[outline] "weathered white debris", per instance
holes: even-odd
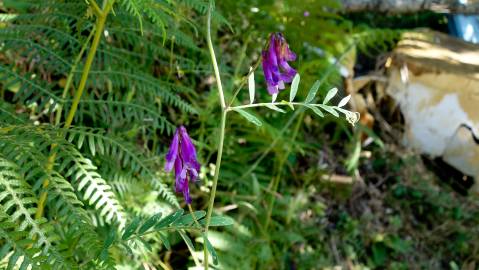
[[[405,125],[404,143],[413,148],[432,157],[442,157],[444,161],[448,163],[465,174],[475,177],[477,184],[479,177],[479,47],[436,32],[420,32],[405,35],[392,56],[392,64],[388,71],[389,84],[386,90],[397,102],[405,119]]]

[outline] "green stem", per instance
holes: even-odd
[[[64,128],[69,128],[72,122],[79,103],[84,89],[86,85],[86,83],[93,60],[96,53],[108,14],[112,7],[114,0],[107,2],[104,7],[103,11],[97,15],[97,20],[94,29],[95,33],[92,44],[90,49],[83,69],[81,78],[79,86],[74,95],[74,99],[64,125]],[[38,205],[35,215],[35,219],[40,219],[43,215],[45,204],[47,197],[47,187],[48,189],[50,179],[46,178],[42,184],[42,191],[39,198]],[[52,144],[51,149],[52,153],[49,157],[47,163],[47,171],[52,171],[56,157],[56,151],[55,153],[56,144]],[[93,1],[89,3],[97,3]]]
[[[89,3],[91,6],[95,15],[99,17],[103,15],[101,10],[99,6],[98,5],[95,0],[89,0]]]
[[[92,44],[85,63],[79,85],[74,97],[69,113],[67,116],[64,127],[68,129],[71,125],[83,92],[85,88],[87,80],[93,60],[95,56],[104,28],[107,16],[112,6],[113,2],[114,1],[110,1],[106,6],[101,16],[98,17],[95,27],[95,33]]]
[[[68,92],[72,84],[74,74],[76,70],[77,66],[86,50],[95,31],[93,29],[85,42],[82,47],[74,62],[72,66],[69,74],[67,78],[66,82],[62,95],[62,100],[65,100]],[[58,126],[60,122],[63,108],[63,104],[60,104],[55,117],[55,125]]]
[[[218,147],[218,151],[215,168],[215,172],[213,180],[213,185],[211,191],[208,207],[206,218],[205,231],[205,235],[207,238],[210,221],[213,209],[216,192],[220,169],[222,157],[224,139],[225,135],[225,126],[227,113],[225,110],[222,114],[221,119],[220,134]],[[205,269],[208,269],[208,252],[205,240],[204,247],[204,265]]]
[[[174,71],[173,65],[174,59],[174,53],[173,53],[175,41],[175,36],[173,36],[171,40],[170,47],[170,52],[169,71],[167,80],[170,81]]]
[[[211,15],[213,4],[213,0],[209,0],[209,6],[207,20],[207,42],[210,55],[212,63],[219,93],[221,106],[223,110],[226,108],[225,100],[224,95],[219,69],[216,58],[214,48],[212,43],[211,34]]]
[[[217,154],[216,164],[214,177],[213,184],[210,195],[207,213],[206,218],[205,230],[203,235],[205,236],[203,249],[204,253],[204,269],[208,270],[209,265],[208,261],[209,257],[207,245],[207,239],[209,226],[214,205],[215,198],[221,163],[222,158],[223,146],[225,134],[225,126],[227,113],[227,109],[220,75],[219,70],[212,42],[211,35],[211,15],[213,7],[213,0],[210,0],[207,18],[207,42],[217,84],[218,91],[220,99],[221,109],[222,114],[221,115],[220,133]]]
[[[188,204],[188,208],[191,215],[193,219],[195,224],[200,228],[202,227],[199,223],[193,210],[191,204]],[[196,266],[198,267],[202,266],[201,265],[195,253],[195,250],[191,250],[191,249],[188,244],[187,246],[188,248],[189,249]]]
[[[317,107],[321,105],[317,104],[314,104],[298,102],[267,102],[263,103],[258,103],[229,107],[228,110],[241,109],[257,107],[265,107],[269,105],[280,106],[289,106],[293,105],[300,106],[315,106]]]

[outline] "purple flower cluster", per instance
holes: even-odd
[[[168,152],[166,156],[165,171],[170,172],[174,166],[175,174],[175,182],[176,192],[182,192],[187,205],[191,203],[191,199],[189,189],[189,181],[193,182],[197,180],[200,168],[200,164],[197,160],[196,151],[194,146],[189,136],[185,127],[181,126],[177,128]]]
[[[289,48],[289,46],[281,33],[272,33],[270,37],[269,45],[266,49],[262,51],[262,64],[265,78],[267,85],[267,89],[270,95],[277,94],[281,90],[285,88],[285,83],[290,83],[293,79],[297,72],[296,70],[289,66],[288,61],[295,61],[296,55]]]

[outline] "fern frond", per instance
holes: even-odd
[[[133,175],[132,172],[124,170],[116,164],[116,160],[112,161],[110,157],[104,156],[106,157],[100,158],[102,166],[100,167],[101,171],[101,175],[108,179],[108,183],[110,184],[114,191],[118,196],[124,200],[128,196],[134,194],[140,194],[144,190],[141,185],[149,182],[145,181],[141,181],[143,178],[138,178]],[[128,209],[128,207],[125,208]]]
[[[88,147],[93,156],[98,152],[99,153],[117,159],[123,167],[128,166],[128,169],[151,182],[152,184],[165,199],[169,203],[178,207],[178,203],[176,197],[171,190],[159,179],[154,170],[151,169],[147,161],[143,159],[138,155],[139,149],[120,139],[112,136],[107,136],[100,130],[89,128],[75,127],[65,131],[68,135],[68,141],[73,143],[75,142],[79,149],[83,149]]]
[[[50,183],[47,190],[49,194],[47,204],[52,214],[56,216],[60,222],[68,232],[76,237],[77,246],[89,255],[82,259],[92,260],[98,257],[102,250],[102,244],[99,240],[99,236],[93,229],[91,222],[82,206],[83,205],[77,198],[73,191],[73,187],[59,174],[47,168],[47,159],[39,149],[49,148],[48,142],[44,147],[36,145],[34,146],[28,142],[24,143],[21,138],[17,138],[7,141],[8,146],[6,148],[4,140],[0,146],[2,152],[6,152],[15,159],[22,168],[22,174],[26,174],[26,179],[30,179],[38,187],[47,179]]]
[[[0,124],[4,125],[7,124],[16,124],[25,123],[27,120],[23,114],[17,114],[14,109],[13,105],[6,103],[0,103]]]
[[[110,222],[117,221],[120,225],[125,223],[126,215],[116,197],[111,191],[111,187],[106,182],[96,171],[96,167],[92,165],[91,161],[83,156],[75,147],[63,139],[58,137],[59,132],[55,129],[48,129],[48,127],[22,126],[13,126],[5,129],[11,129],[11,133],[0,138],[0,151],[9,155],[15,157],[17,163],[24,164],[22,169],[26,171],[27,177],[31,177],[36,175],[43,169],[34,166],[35,163],[25,161],[29,155],[21,151],[29,151],[35,153],[35,150],[30,150],[28,146],[24,147],[16,146],[17,142],[28,138],[35,148],[41,149],[45,152],[49,153],[48,149],[52,144],[56,145],[57,160],[59,160],[60,165],[57,170],[59,174],[43,174],[36,182],[34,189],[39,188],[44,178],[49,177],[58,184],[53,186],[59,190],[53,190],[54,194],[66,196],[65,203],[69,203],[73,208],[80,203],[73,200],[71,193],[63,194],[69,188],[64,185],[68,184],[59,175],[72,178],[72,183],[76,190],[83,193],[83,199],[87,201],[97,209],[101,215],[105,216],[105,219]],[[82,218],[87,217],[83,212]],[[46,156],[43,161],[46,165]],[[85,218],[85,222],[89,221]]]
[[[156,79],[150,75],[140,74],[132,70],[127,71],[115,70],[107,71],[92,70],[91,73],[96,78],[96,82],[105,85],[107,82],[112,84],[117,87],[125,88],[134,87],[136,91],[140,91],[145,98],[157,96],[161,98],[166,104],[170,104],[178,108],[183,111],[196,114],[197,110],[189,104],[176,95],[172,93],[172,90],[179,89],[169,84]],[[154,93],[154,95],[150,94]]]
[[[3,242],[0,251],[0,257],[9,259],[8,260],[6,268],[11,269],[18,265],[21,270],[31,267],[35,267],[35,269],[47,269],[46,265],[43,264],[47,262],[47,258],[41,254],[41,249],[31,247],[35,244],[35,241],[29,238],[28,232],[24,231],[19,231],[16,225],[6,213],[4,208],[0,204],[0,238]]]
[[[27,73],[22,75],[16,72],[11,68],[0,64],[0,80],[8,80],[12,84],[17,83],[21,86],[15,94],[14,100],[22,103],[29,104],[34,104],[38,110],[42,111],[48,105],[53,105],[49,107],[52,108],[54,104],[62,102],[62,98],[56,93],[48,86],[41,81],[37,79],[35,74],[31,74]]]
[[[122,228],[126,221],[126,215],[122,207],[111,188],[103,178],[97,173],[96,168],[89,159],[84,157],[72,147],[67,147],[64,145],[59,145],[58,157],[62,162],[59,167],[59,171],[64,173],[66,177],[72,177],[77,190],[83,192],[83,199],[86,200],[98,210],[100,214],[105,217],[106,221],[110,222],[117,221]]]
[[[178,2],[182,3],[183,4],[188,7],[192,8],[199,13],[199,14],[204,15],[208,12],[209,7],[209,3],[208,1],[200,0],[179,0]],[[215,6],[213,6],[212,16],[212,20],[228,26],[229,29],[232,30],[232,27],[228,20],[215,9]]]
[[[97,99],[90,97],[83,98],[80,102],[78,110],[79,112],[79,118],[85,115],[89,115],[95,123],[98,118],[104,123],[110,123],[110,127],[115,128],[120,128],[124,129],[133,124],[136,126],[141,125],[154,130],[158,129],[162,132],[166,131],[169,135],[174,130],[175,126],[162,115],[158,112],[160,108],[155,108],[151,102],[143,101],[141,104],[139,100],[128,101],[113,97],[107,94],[105,98]],[[65,104],[71,104],[70,99]]]
[[[44,254],[48,255],[48,262],[53,265],[55,269],[67,269],[74,268],[74,263],[60,252],[54,244],[59,238],[53,231],[53,227],[47,223],[45,218],[37,220],[33,219],[32,215],[36,212],[36,207],[37,201],[35,195],[31,192],[31,188],[23,178],[17,173],[19,169],[15,164],[0,156],[0,185],[2,189],[0,193],[0,202],[3,206],[5,211],[11,218],[12,222],[19,223],[18,230],[28,232],[28,237],[35,240],[35,247],[42,249]]]

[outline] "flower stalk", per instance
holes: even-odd
[[[210,0],[207,18],[207,42],[217,84],[221,107],[221,115],[220,130],[215,171],[213,182],[210,195],[206,217],[206,221],[204,231],[204,237],[208,237],[208,231],[210,223],[213,210],[220,170],[222,157],[224,139],[225,135],[226,116],[228,111],[225,100],[222,84],[218,66],[211,37],[211,15],[213,7],[213,0]],[[209,255],[207,245],[207,241],[208,240],[204,239],[204,245],[203,249],[204,253],[204,269],[208,270],[209,264]]]

